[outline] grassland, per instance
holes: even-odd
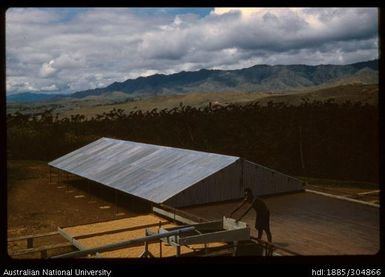
[[[257,102],[263,105],[269,102],[281,102],[290,105],[299,105],[305,101],[326,101],[330,100],[340,103],[347,101],[367,103],[373,105],[377,105],[378,101],[378,85],[351,84],[353,85],[348,85],[303,91],[295,91],[275,93],[266,92],[250,93],[236,92],[214,93],[193,93],[181,95],[169,95],[146,97],[127,98],[127,96],[117,92],[110,95],[87,97],[83,99],[67,99],[54,102],[28,103],[23,104],[17,103],[7,103],[7,113],[13,113],[17,111],[24,113],[38,113],[46,110],[53,109],[55,113],[59,113],[59,118],[69,117],[76,114],[81,114],[89,118],[102,113],[111,111],[114,108],[123,110],[127,113],[139,110],[144,111],[171,109],[182,105],[196,107],[196,108],[208,106],[210,102],[225,105],[233,104],[240,105]]]

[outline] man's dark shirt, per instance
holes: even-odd
[[[252,205],[253,209],[257,212],[257,214],[261,215],[263,214],[267,214],[269,211],[265,203],[261,199],[257,198],[256,198],[253,203]]]
[[[265,203],[261,199],[257,198],[253,201],[252,205],[253,209],[257,212],[255,226],[258,229],[265,229],[269,228],[270,213]]]

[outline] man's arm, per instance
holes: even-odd
[[[253,206],[251,203],[250,205],[246,211],[237,219],[236,218],[236,222],[240,221],[251,209]]]
[[[240,204],[241,205],[239,205],[232,211],[228,217],[230,217],[244,205],[247,201],[245,198]]]

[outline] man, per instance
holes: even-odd
[[[258,232],[258,239],[262,238],[263,231],[265,231],[269,242],[272,243],[272,237],[270,229],[270,213],[268,208],[263,200],[257,197],[253,200],[253,194],[251,188],[246,188],[244,191],[245,195],[244,199],[238,207],[231,212],[230,217],[245,204],[249,203],[250,206],[248,208],[236,221],[240,221],[252,208],[256,211],[256,216],[255,227]]]

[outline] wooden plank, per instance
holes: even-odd
[[[58,227],[58,232],[74,246],[78,249],[80,250],[84,250],[85,248],[74,238],[63,230],[62,228]]]
[[[176,214],[168,211],[166,211],[162,209],[157,207],[153,207],[153,212],[164,216],[170,219],[186,224],[190,224],[190,225],[194,224],[198,223],[194,221]]]
[[[226,242],[244,240],[249,240],[250,236],[249,231],[248,229],[234,229],[236,230],[214,232],[210,233],[193,236],[186,237],[182,238],[179,239],[178,243],[182,245],[189,244],[209,243],[210,242]]]
[[[58,248],[73,246],[72,243],[68,242],[63,242],[65,243],[53,244],[55,245],[42,246],[37,248],[33,248],[27,249],[17,250],[8,254],[11,256],[16,256],[28,254],[50,250]]]
[[[56,235],[59,234],[58,231],[54,231],[52,232],[44,233],[32,235],[21,236],[19,237],[9,238],[8,237],[7,242],[12,242],[21,240],[25,240],[39,238],[43,237]]]
[[[184,210],[174,208],[163,203],[162,203],[157,206],[157,207],[166,211],[167,211],[178,214],[179,215],[183,217],[187,218],[196,222],[207,222],[209,221],[205,218],[200,217],[194,214],[188,212]]]
[[[111,234],[118,233],[122,232],[135,230],[144,228],[157,226],[160,224],[158,223],[154,223],[152,224],[142,225],[138,226],[123,228],[110,230],[108,231],[98,232],[81,235],[73,236],[74,239],[83,239],[91,237],[96,236]],[[166,224],[169,222],[165,221],[164,221],[160,223],[162,224]]]
[[[223,224],[222,220],[216,220],[214,221],[202,223],[193,224],[185,225],[180,225],[173,227],[165,228],[169,231],[179,229],[183,227],[194,226],[197,231],[201,232],[218,231],[223,230]]]

